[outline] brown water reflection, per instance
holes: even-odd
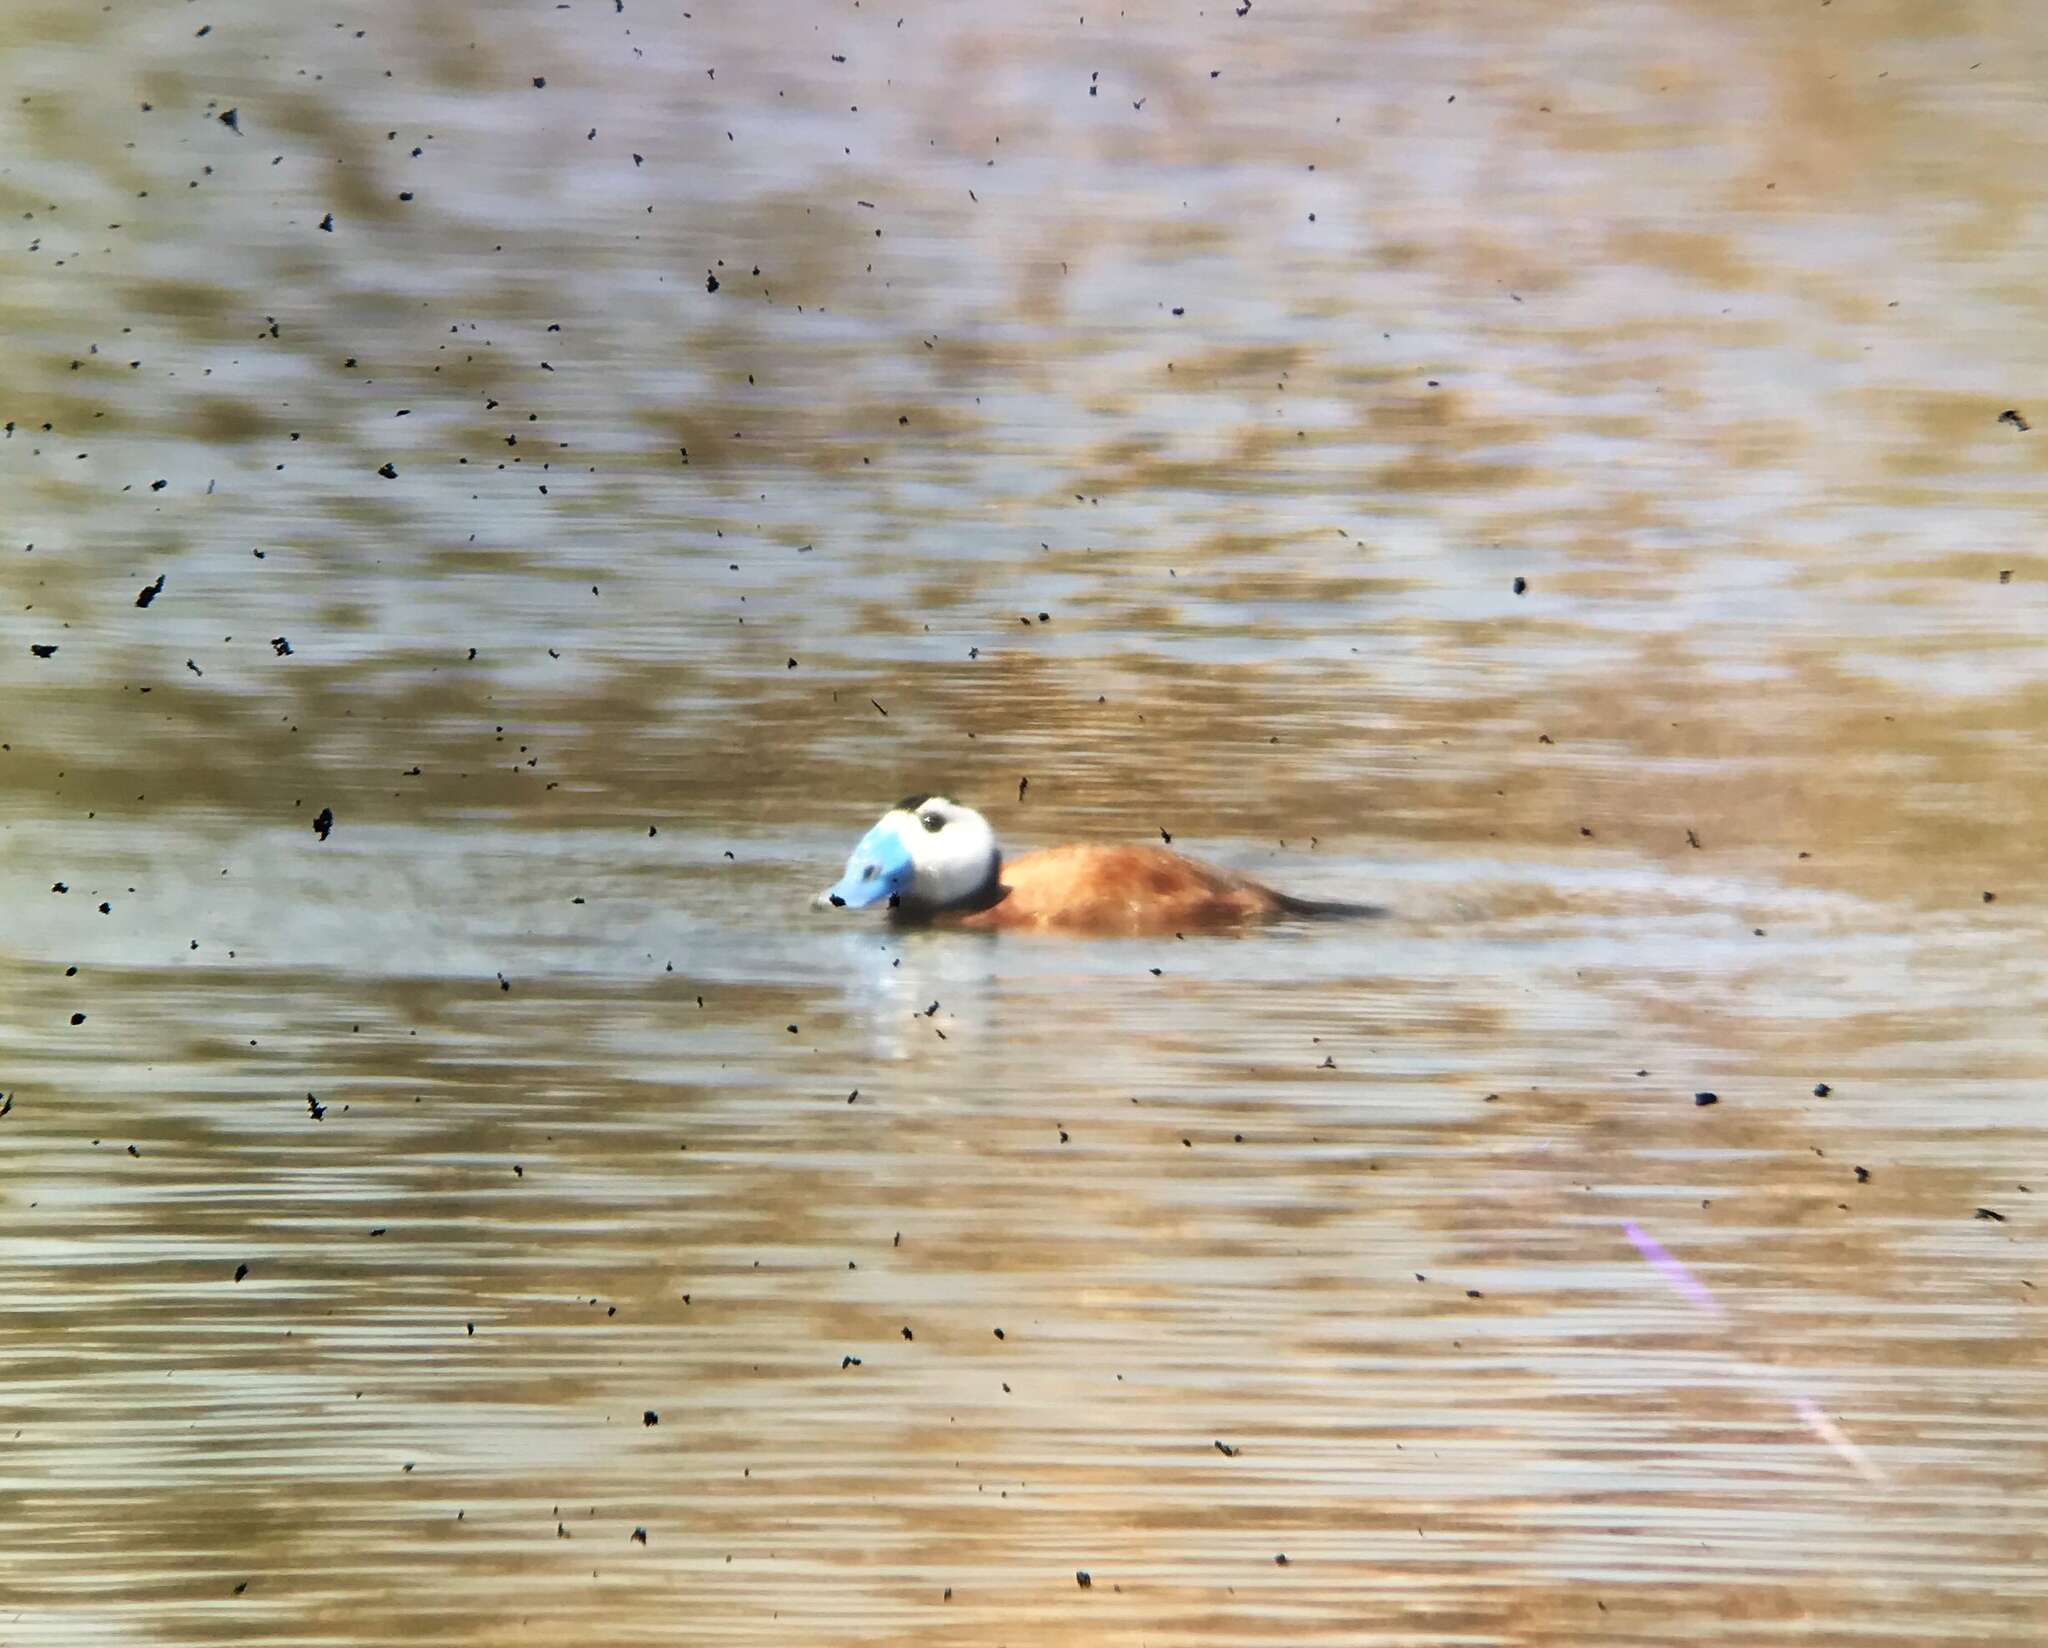
[[[2048,1607],[2048,1397],[2039,1334],[2044,1184],[2042,470],[2045,366],[2037,199],[2048,32],[2024,7],[1268,7],[1005,18],[988,9],[357,8],[342,18],[234,0],[211,9],[21,7],[5,18],[0,545],[0,1105],[0,1642],[1844,1643],[2025,1641]],[[1308,893],[1389,903],[1394,921],[1220,941],[1062,945],[890,934],[805,907],[889,797],[939,787],[984,804],[1017,844],[1155,834]]]

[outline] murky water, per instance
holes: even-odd
[[[1701,4],[1012,8],[153,4],[17,4],[2,18],[0,968],[0,1643],[1969,1643],[2030,1640],[2048,1614],[2043,873],[2048,302],[2042,292],[2048,16],[2025,6]],[[1386,902],[1393,920],[1176,943],[908,937],[806,907],[877,812],[911,789],[982,804],[1012,844],[1157,838],[1312,895]]]

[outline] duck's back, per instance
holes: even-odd
[[[1271,918],[1288,907],[1283,896],[1260,883],[1153,845],[1072,845],[1029,852],[1002,864],[1003,898],[987,908],[946,918],[944,924],[974,930],[1038,930],[1109,936],[1137,936],[1220,929]]]

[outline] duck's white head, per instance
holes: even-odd
[[[818,904],[863,909],[881,902],[913,912],[940,910],[992,899],[999,885],[1001,857],[991,826],[979,812],[940,796],[911,796],[884,814],[856,846],[838,883],[819,896]]]

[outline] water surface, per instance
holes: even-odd
[[[2025,8],[1732,4],[999,8],[285,7],[22,3],[6,17],[0,269],[0,981],[0,1643],[1732,1644],[2022,1641],[2048,1608],[2043,1085],[2043,446],[2043,25]],[[983,805],[1011,845],[1158,838],[1306,894],[1387,903],[1390,921],[1099,945],[907,934],[807,908],[875,814],[909,790]]]

